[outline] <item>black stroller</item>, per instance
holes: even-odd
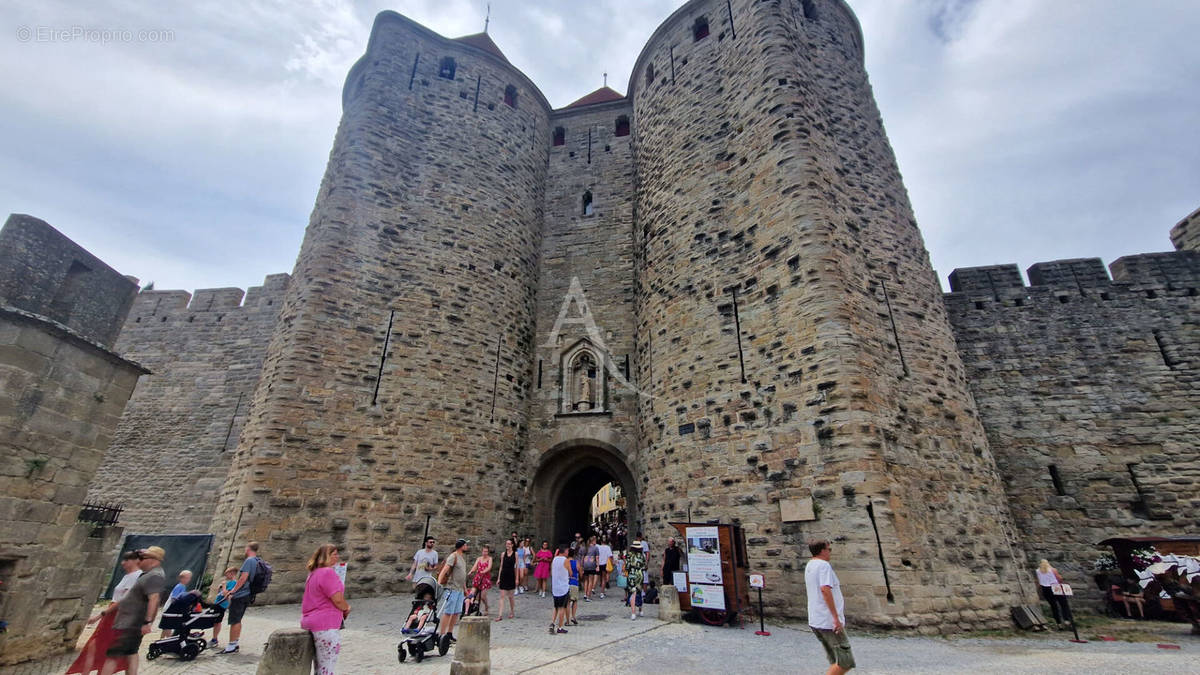
[[[200,591],[191,591],[180,596],[168,604],[159,623],[159,629],[174,631],[172,636],[150,643],[146,659],[153,660],[165,653],[179,654],[180,660],[187,661],[195,659],[207,646],[203,631],[211,628],[223,619],[225,610],[218,605],[202,602]]]
[[[435,651],[440,656],[444,656],[450,648],[450,638],[448,634],[439,639],[437,632],[440,615],[443,609],[447,594],[441,586],[431,577],[417,579],[411,611],[416,611],[431,601],[435,603],[435,609],[425,622],[422,628],[411,634],[397,646],[399,662],[403,663],[410,654],[416,662],[422,661],[426,655]]]

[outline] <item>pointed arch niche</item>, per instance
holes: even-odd
[[[586,338],[582,338],[561,355],[560,413],[566,414],[577,413],[601,413],[606,411],[607,397],[607,382],[604,355]]]

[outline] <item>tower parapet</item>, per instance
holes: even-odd
[[[1187,250],[1200,251],[1200,209],[1197,209],[1173,227],[1170,233],[1171,241],[1177,250]]]

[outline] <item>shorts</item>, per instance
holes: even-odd
[[[138,654],[140,650],[140,646],[142,639],[141,626],[131,628],[114,630],[114,638],[110,645],[106,651],[106,656],[113,657],[129,656]]]
[[[441,615],[459,615],[462,613],[465,601],[465,596],[462,591],[454,590],[446,590],[446,597],[443,610]]]
[[[242,597],[235,597],[231,599],[229,609],[227,616],[227,622],[230,627],[241,623],[244,615],[250,603],[250,596],[244,596]]]
[[[567,604],[569,596],[569,593],[558,596],[553,596],[554,606],[556,609],[561,608],[565,608]]]
[[[568,593],[568,595],[570,602],[577,602],[579,595],[579,586],[570,586]]]
[[[585,575],[590,576],[597,576],[601,573],[600,572],[599,570],[585,570]]]
[[[845,629],[837,632],[831,629],[825,629],[810,627],[824,648],[830,664],[835,664],[846,670],[852,669],[856,666]]]

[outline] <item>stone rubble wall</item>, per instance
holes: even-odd
[[[122,522],[130,533],[148,534],[209,533],[214,509],[223,485],[260,376],[263,359],[277,320],[289,279],[287,274],[268,275],[261,287],[196,290],[194,296],[184,291],[149,290],[139,293],[117,341],[116,350],[152,370],[141,379],[129,400],[113,440],[89,490],[89,498],[125,505]]]
[[[462,535],[477,541],[509,530],[521,514],[518,477],[528,434],[526,403],[531,391],[535,289],[549,139],[549,106],[531,82],[500,57],[438,35],[397,14],[385,11],[377,17],[368,48],[347,79],[344,113],[318,197],[214,525],[225,550],[258,539],[277,572],[266,602],[298,600],[307,574],[303,563],[320,543],[337,542],[349,564],[348,589],[355,596],[409,591],[403,578],[429,515],[443,541]],[[444,56],[457,60],[454,80],[438,76]],[[516,108],[503,102],[507,86],[517,88]]]
[[[837,541],[839,576],[857,591],[846,598],[856,622],[931,631],[1008,625],[1008,607],[1022,598],[1012,570],[1011,523],[994,462],[970,397],[934,277],[866,79],[857,24],[841,2],[732,2],[733,25],[725,2],[689,2],[659,29],[639,59],[634,81],[639,297],[639,379],[655,396],[642,404],[641,453],[648,469],[645,511],[653,543],[673,533],[667,521],[719,519],[746,527],[750,565],[770,578],[765,595],[774,612],[803,616],[805,539],[819,536]],[[812,499],[816,521],[782,522],[784,501]],[[708,20],[709,37],[694,41],[691,28],[701,15]]]
[[[1033,264],[1027,272],[1032,285],[1025,286],[1015,265],[960,269],[951,274],[951,292],[944,296],[970,385],[1005,484],[1027,570],[1046,557],[1082,595],[1094,601],[1102,596],[1091,575],[1091,562],[1108,550],[1097,543],[1113,536],[1194,535],[1200,526],[1200,308],[1200,251],[1183,251],[1122,257],[1111,265],[1112,281],[1098,258]]]

